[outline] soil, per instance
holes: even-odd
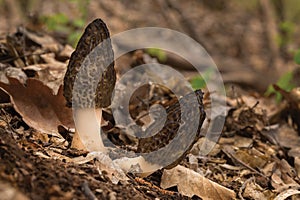
[[[115,185],[99,175],[97,168],[91,165],[77,165],[57,160],[42,158],[33,154],[35,152],[29,149],[25,150],[13,137],[13,133],[11,131],[0,128],[0,154],[1,152],[0,169],[1,173],[0,176],[2,181],[4,180],[10,183],[12,187],[16,187],[27,196],[31,199],[94,199],[90,196],[94,194],[90,191],[97,191],[96,195],[98,199],[152,199],[155,197],[162,199],[189,199],[177,193],[173,193],[172,195],[164,194],[164,192],[148,185],[142,184],[131,177],[128,183]],[[44,150],[41,146],[39,150]]]

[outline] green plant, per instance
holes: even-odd
[[[195,90],[198,89],[202,89],[206,87],[206,81],[210,79],[211,79],[214,70],[212,68],[208,68],[202,75],[198,75],[192,78],[190,81],[191,84],[193,89]]]
[[[75,47],[80,37],[82,30],[83,26],[86,24],[87,18],[89,0],[82,0],[84,1],[76,0],[69,0],[69,2],[74,3],[78,9],[79,15],[78,17],[74,19],[70,19],[69,17],[62,13],[57,13],[52,15],[42,16],[41,16],[40,20],[44,23],[49,30],[52,31],[62,32],[68,35],[67,40],[68,43]]]
[[[293,77],[293,72],[291,71],[288,72],[282,75],[276,83],[278,86],[286,91],[290,91],[296,86],[292,83]],[[272,85],[270,85],[265,93],[266,96],[268,96],[272,94],[275,94],[276,96],[276,102],[279,103],[282,99],[282,95],[274,89]]]
[[[276,84],[277,85],[284,90],[289,92],[290,91],[297,86],[293,83],[294,78],[294,74],[293,71],[288,71],[290,72],[287,72],[280,77]],[[265,93],[266,96],[268,96],[272,94],[275,94],[276,96],[276,102],[278,103],[282,100],[282,96],[279,92],[274,89],[272,85],[270,85]],[[294,62],[299,65],[300,63],[300,49],[299,49],[295,52],[294,57]]]
[[[290,21],[284,21],[279,24],[279,28],[281,32],[281,34],[276,38],[279,45],[280,47],[285,46],[291,42],[292,42],[293,38],[293,35],[295,31],[295,23],[294,23]]]
[[[294,57],[294,62],[299,65],[300,65],[300,49],[299,49],[295,52]]]
[[[59,13],[55,14],[46,16],[43,16],[40,18],[45,24],[50,31],[63,31],[63,32],[68,29],[67,28],[66,26],[69,21],[68,17],[65,14]]]
[[[167,56],[165,52],[161,49],[157,48],[149,48],[147,49],[146,50],[146,51],[149,55],[157,57],[157,59],[161,62],[165,62],[167,58]]]

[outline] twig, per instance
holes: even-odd
[[[84,194],[88,200],[98,200],[98,199],[93,193],[89,187],[87,181],[84,181],[81,186],[81,188]]]
[[[252,167],[238,158],[237,156],[236,158],[234,151],[231,149],[225,146],[222,149],[222,150],[226,155],[232,159],[233,159],[243,166],[250,170],[251,171],[267,179],[268,180],[270,180],[270,178],[265,175]]]
[[[0,108],[3,108],[12,107],[12,103],[0,103]]]
[[[247,184],[251,182],[251,181],[255,181],[255,177],[250,177],[252,178],[247,179],[240,188],[239,191],[238,195],[241,200],[245,200],[244,199],[242,195],[244,189],[246,188]]]
[[[176,192],[165,190],[145,180],[141,178],[137,177],[133,179],[135,180],[135,181],[140,184],[145,185],[150,188],[153,188],[157,190],[161,193],[163,194],[172,196],[176,194]]]
[[[13,61],[18,59],[23,58],[30,56],[38,56],[43,55],[49,53],[49,51],[43,51],[45,52],[37,53],[30,53],[19,56],[15,56],[11,58],[0,60],[2,63],[5,63]]]

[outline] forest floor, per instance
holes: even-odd
[[[23,6],[17,1],[3,1],[0,20],[0,195],[4,199],[175,199],[274,199],[299,198],[300,190],[300,156],[299,152],[300,138],[300,115],[299,68],[288,53],[283,54],[281,49],[271,48],[274,44],[269,38],[268,22],[262,9],[253,9],[252,5],[242,7],[231,2],[217,6],[192,0],[187,3],[175,0],[172,4],[168,1],[108,1],[91,1],[83,13],[74,3],[59,1],[43,1],[30,5]],[[86,21],[83,27],[74,29],[81,34],[86,24],[96,18],[104,19],[112,35],[133,28],[152,26],[170,28],[187,34],[203,45],[218,67],[223,78],[227,94],[226,101],[226,118],[221,137],[208,155],[200,155],[200,149],[206,138],[202,136],[195,144],[188,155],[174,169],[162,169],[144,178],[129,173],[125,179],[113,180],[111,171],[101,168],[96,158],[81,162],[75,159],[80,156],[84,159],[89,153],[70,149],[70,145],[74,129],[72,110],[66,107],[61,88],[68,61],[74,48],[68,44],[70,29],[50,30],[45,21],[36,19],[53,13],[64,13],[70,19],[77,19],[79,14],[86,14]],[[136,94],[137,99],[130,102],[131,115],[136,119],[147,111],[141,103],[143,98],[166,105],[175,100],[168,92],[155,88]],[[275,95],[266,96],[265,92],[269,85],[277,83],[280,76],[289,70],[294,72],[294,90],[286,91],[275,85],[275,89],[283,96],[282,101],[276,101]],[[110,109],[105,109],[103,129],[109,139],[115,139],[114,143],[126,143],[111,114]],[[141,61],[139,56],[141,52],[137,51],[125,55],[117,59],[115,66],[118,78]],[[197,74],[188,63],[174,60],[165,63],[181,73],[189,80]],[[204,108],[209,114],[210,110],[209,91],[204,87]],[[295,49],[298,42],[295,38],[295,43],[288,45],[287,49]],[[143,51],[142,58],[149,58],[147,51]],[[208,123],[204,123],[202,131],[208,128]],[[163,98],[156,98],[158,94],[163,94]],[[73,27],[72,23],[63,25]]]

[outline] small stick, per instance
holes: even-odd
[[[0,108],[5,108],[13,106],[12,105],[12,103],[0,103]]]
[[[240,199],[244,200],[243,195],[242,194],[248,183],[252,182],[250,181],[255,181],[255,177],[250,177],[252,178],[247,179],[240,188],[239,191],[238,195]]]
[[[89,187],[87,181],[84,181],[81,186],[81,188],[84,194],[88,200],[98,200],[98,199],[93,193]]]

